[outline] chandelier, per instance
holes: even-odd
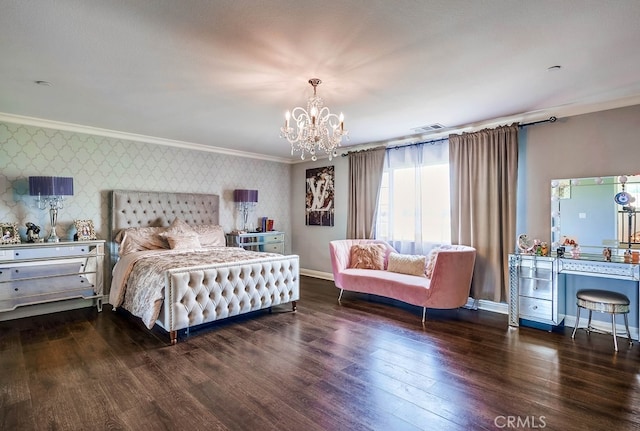
[[[313,96],[308,99],[306,111],[303,107],[295,107],[291,112],[287,111],[285,115],[285,125],[281,129],[281,137],[286,138],[291,145],[291,155],[299,151],[301,152],[301,160],[305,160],[305,152],[311,155],[311,160],[316,161],[318,152],[323,151],[328,154],[329,160],[337,156],[337,148],[340,147],[343,135],[348,139],[348,131],[344,129],[344,117],[342,113],[338,116],[331,113],[328,107],[324,107],[322,99],[316,95],[317,86],[322,83],[320,79],[313,78],[308,81],[313,88]],[[289,123],[293,120],[293,128]]]

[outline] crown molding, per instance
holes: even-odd
[[[354,151],[381,146],[405,145],[422,141],[434,140],[447,137],[451,134],[469,133],[488,128],[492,128],[507,124],[534,122],[548,119],[552,116],[563,118],[636,105],[640,104],[640,94],[604,101],[582,101],[564,105],[491,119],[447,128],[432,133],[408,135],[386,140],[370,142],[341,148],[343,152]],[[0,112],[0,121],[95,135],[180,148],[235,156],[288,164],[306,163],[310,161],[297,158],[282,158],[206,145],[130,133],[75,124],[5,113]],[[319,155],[318,159],[328,158],[328,156]]]
[[[403,136],[392,139],[370,142],[342,148],[343,152],[355,151],[380,146],[391,147],[397,145],[399,146],[444,138],[452,134],[472,133],[480,130],[502,126],[514,123],[527,123],[546,120],[553,116],[559,119],[564,118],[636,105],[640,105],[640,94],[604,101],[596,101],[588,102],[584,101],[533,111],[490,119],[467,124],[450,127],[435,132]]]
[[[228,149],[224,148],[188,142],[155,137],[87,126],[70,123],[61,122],[0,112],[0,121],[12,123],[79,133],[108,137],[117,139],[133,141],[200,151],[222,154],[233,156],[257,159],[264,161],[268,161],[288,164],[292,164],[294,161],[286,158],[274,157],[261,154]]]

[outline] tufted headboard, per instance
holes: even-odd
[[[143,191],[113,190],[112,194],[111,207],[111,238],[112,240],[120,229],[134,227],[169,226],[176,217],[185,221],[189,224],[219,224],[219,195],[210,194],[182,193]]]
[[[209,194],[160,192],[145,191],[113,190],[111,194],[110,231],[111,250],[113,255],[115,246],[112,241],[121,229],[133,227],[154,227],[169,226],[175,218],[179,218],[190,224],[219,224],[219,195]]]

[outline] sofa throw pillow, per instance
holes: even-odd
[[[449,245],[442,245],[437,247],[436,247],[431,250],[427,257],[427,262],[425,272],[426,278],[431,278],[433,273],[437,258],[439,252],[443,250],[449,250],[453,247]]]
[[[366,244],[357,244],[352,246],[350,250],[350,255],[349,268],[366,269],[384,270],[384,264],[386,247],[382,244],[376,243],[370,243]]]
[[[387,270],[393,272],[417,276],[425,277],[426,263],[427,257],[423,255],[409,255],[405,254],[391,253],[388,260],[388,266]]]

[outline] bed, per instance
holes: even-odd
[[[114,190],[111,195],[110,230],[110,254],[113,265],[109,302],[115,310],[119,307],[140,318],[149,330],[156,326],[169,333],[171,345],[177,342],[178,332],[226,318],[290,303],[294,312],[299,298],[299,256],[249,251],[235,247],[225,247],[225,235],[219,224],[219,196],[211,194],[177,193],[142,191]]]

